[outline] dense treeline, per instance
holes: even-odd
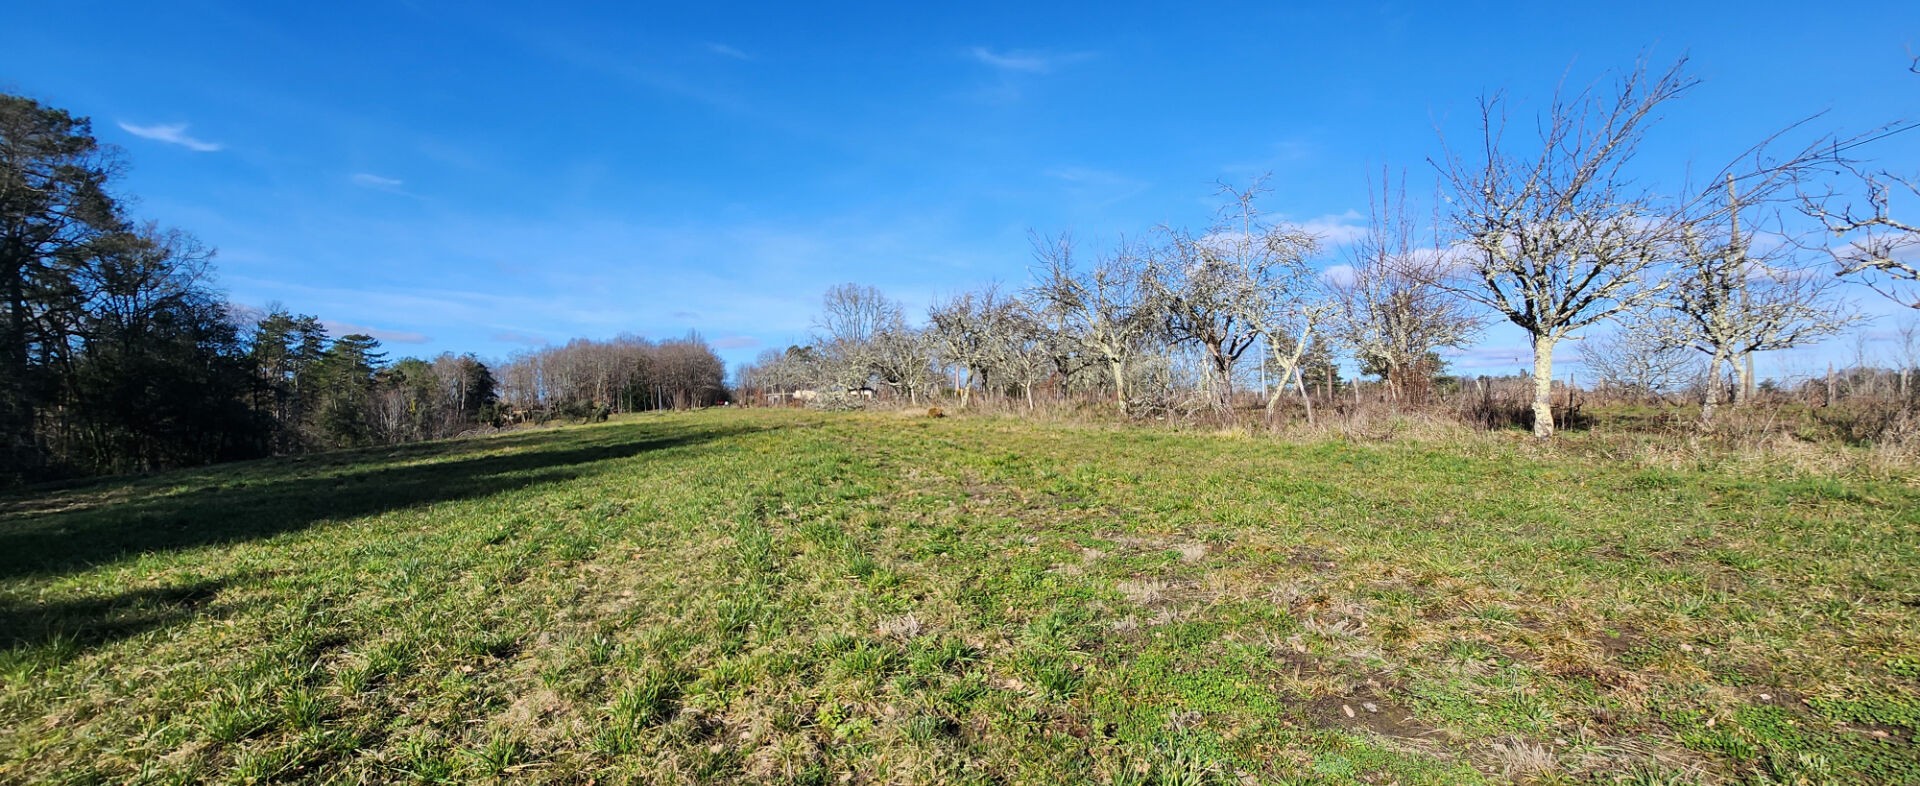
[[[292,314],[277,309],[256,320],[246,345],[254,383],[248,394],[250,406],[269,417],[272,451],[280,453],[414,441],[449,436],[498,419],[497,387],[490,367],[471,355],[443,354],[431,360],[408,358],[388,364],[377,340],[364,334],[351,334],[330,340],[318,317]]]
[[[88,121],[17,96],[0,95],[0,295],[6,300],[0,314],[0,482],[67,472],[106,472],[179,465],[256,455],[268,449],[269,420],[246,404],[252,381],[244,340],[230,310],[208,283],[210,252],[184,233],[134,221],[109,189],[121,163],[92,137]]]
[[[276,309],[263,315],[230,305],[212,284],[212,252],[187,233],[134,220],[112,188],[123,162],[92,136],[90,121],[22,97],[0,94],[0,352],[0,485],[50,477],[149,470],[276,454],[440,438],[514,419],[543,419],[565,413],[706,405],[725,399],[718,357],[696,336],[658,343],[626,338],[604,343],[580,342],[519,357],[504,365],[506,402],[494,369],[470,354],[389,361],[375,338],[360,333],[331,337],[319,318]]]

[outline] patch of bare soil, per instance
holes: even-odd
[[[1602,653],[1609,662],[1617,660],[1648,642],[1643,632],[1631,626],[1621,626],[1616,633],[1605,633],[1596,642]]]
[[[1381,695],[1379,691],[1364,686],[1355,689],[1347,695],[1317,697],[1306,702],[1305,711],[1310,720],[1320,726],[1368,732],[1388,737],[1413,740],[1444,739],[1446,732],[1418,720],[1410,709]]]
[[[1225,551],[1223,546],[1190,539],[1177,534],[1155,535],[1133,535],[1117,533],[1103,533],[1101,537],[1114,543],[1121,552],[1138,553],[1178,551],[1182,562],[1191,563],[1199,562],[1208,556]]]
[[[1752,703],[1765,705],[1800,711],[1804,711],[1806,706],[1804,697],[1796,693],[1776,687],[1749,687],[1741,690],[1742,697]]]
[[[1276,662],[1273,667],[1279,672],[1292,674],[1295,678],[1325,674],[1327,670],[1321,660],[1303,652],[1283,647],[1278,647],[1273,649],[1270,655]]]
[[[1597,665],[1577,664],[1557,664],[1547,668],[1547,673],[1557,678],[1568,680],[1583,680],[1588,681],[1601,688],[1611,690],[1624,690],[1633,689],[1640,686],[1641,682],[1634,673],[1606,664]]]
[[[1337,563],[1331,553],[1321,548],[1306,546],[1299,546],[1288,550],[1287,564],[1310,569],[1316,572],[1331,572],[1337,567]]]

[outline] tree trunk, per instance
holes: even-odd
[[[1722,394],[1722,383],[1721,366],[1728,361],[1721,352],[1716,351],[1711,359],[1707,377],[1707,381],[1699,425],[1703,428],[1711,426]],[[1737,369],[1740,364],[1732,363]]]
[[[26,295],[23,283],[24,264],[8,264],[6,296],[8,310],[6,335],[0,338],[0,353],[4,353],[4,367],[0,372],[4,379],[0,384],[0,478],[11,472],[23,472],[36,464],[35,425],[36,418],[35,393],[30,387]]]
[[[1749,405],[1753,391],[1754,381],[1754,368],[1753,353],[1747,351],[1731,363],[1736,377],[1736,381],[1733,393],[1732,406],[1737,409]]]
[[[1214,402],[1215,408],[1221,411],[1230,411],[1232,390],[1231,369],[1231,361],[1226,355],[1222,346],[1216,343],[1207,345],[1210,361],[1218,387],[1215,392]]]
[[[1129,415],[1129,407],[1125,387],[1126,381],[1125,361],[1117,357],[1109,356],[1108,361],[1114,379],[1116,402],[1122,415]]]
[[[1533,435],[1537,438],[1544,439],[1552,437],[1555,427],[1553,418],[1551,392],[1553,380],[1552,373],[1552,352],[1557,338],[1545,335],[1536,335],[1533,340],[1534,365],[1533,372],[1534,393],[1532,405],[1533,417]]]
[[[1297,367],[1294,372],[1295,381],[1299,392],[1306,409],[1307,424],[1312,425],[1315,421],[1313,404],[1301,371]]]
[[[1284,355],[1277,341],[1270,336],[1267,341],[1266,348],[1273,362],[1279,364],[1279,385],[1271,391],[1267,400],[1266,415],[1270,421],[1276,412],[1279,399],[1283,396],[1287,387],[1290,382],[1299,382],[1303,399],[1307,395],[1301,366],[1313,328],[1309,323],[1294,342],[1290,355]],[[1311,423],[1311,406],[1309,402],[1309,420]]]

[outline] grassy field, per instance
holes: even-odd
[[[713,410],[409,447],[251,463],[0,498],[0,782],[314,782],[1245,783],[1920,783],[1920,486],[1913,477],[1794,472],[1746,461],[1667,469],[1493,437],[1452,444],[1322,444],[992,419]]]

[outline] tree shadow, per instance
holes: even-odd
[[[608,426],[335,453],[310,458],[280,459],[122,483],[117,487],[63,493],[61,504],[36,507],[31,499],[11,505],[12,512],[0,512],[0,580],[63,575],[137,555],[253,540],[302,529],[320,522],[351,519],[421,505],[483,497],[537,485],[573,479],[601,471],[601,465],[655,451],[698,444],[766,427],[655,423]]]
[[[90,649],[154,629],[180,622],[197,613],[227,585],[222,581],[204,581],[192,584],[131,590],[107,596],[91,596],[45,603],[20,603],[0,600],[0,650],[40,650],[29,656],[61,662]]]

